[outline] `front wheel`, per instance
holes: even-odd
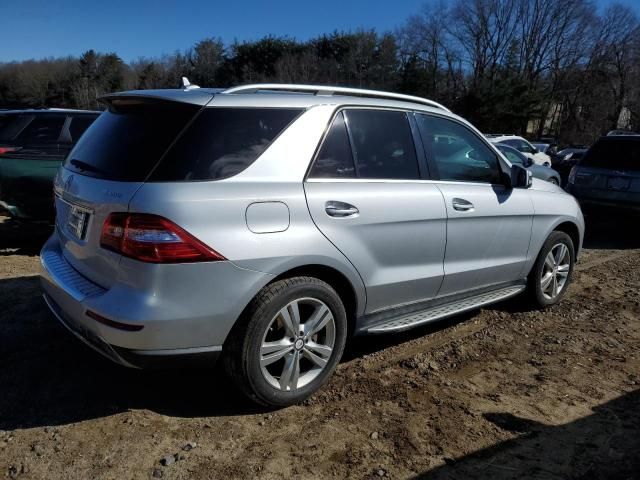
[[[575,257],[575,248],[570,236],[563,232],[553,231],[544,244],[533,267],[529,277],[529,291],[534,302],[540,307],[545,307],[557,304],[565,295],[573,272]]]
[[[301,402],[319,389],[334,371],[343,353],[347,332],[347,322],[345,310],[340,298],[332,287],[319,279],[308,277],[296,277],[278,281],[265,287],[252,301],[239,324],[232,331],[224,353],[225,366],[228,373],[244,393],[255,402],[268,406],[281,407]]]

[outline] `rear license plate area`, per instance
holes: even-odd
[[[630,179],[622,177],[609,177],[607,183],[607,187],[612,190],[628,190],[630,183]]]
[[[70,205],[66,227],[67,231],[73,235],[76,238],[80,240],[84,240],[91,213],[89,210],[75,205]]]

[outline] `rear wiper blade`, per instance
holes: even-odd
[[[76,159],[72,159],[69,163],[74,166],[82,170],[87,171],[91,171],[97,173],[102,173],[102,171],[96,167],[88,163],[81,160]]]

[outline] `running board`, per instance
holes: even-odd
[[[461,313],[478,308],[482,306],[504,300],[520,293],[526,288],[525,285],[514,285],[508,287],[488,292],[452,302],[409,314],[396,317],[373,326],[367,329],[367,333],[379,333],[396,332],[409,329],[432,321]]]

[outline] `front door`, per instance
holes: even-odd
[[[431,167],[436,176],[436,184],[443,195],[447,212],[447,240],[444,264],[445,274],[439,296],[443,296],[465,292],[475,289],[521,280],[529,246],[533,219],[533,205],[527,190],[510,188],[504,185],[501,169],[497,155],[489,145],[467,126],[459,122],[432,115],[417,114],[416,118]]]

